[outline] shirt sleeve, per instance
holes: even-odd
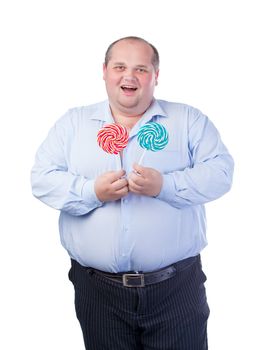
[[[68,168],[67,161],[67,150],[73,127],[70,117],[70,112],[69,112],[61,118],[50,131],[47,137],[38,150],[35,159],[35,163],[32,169],[31,176],[32,192],[34,196],[46,204],[54,208],[68,213],[77,216],[86,214],[98,207],[102,206],[102,202],[97,199],[94,188],[94,179],[88,179],[80,175],[71,173]]]
[[[179,209],[190,206],[203,204],[218,198],[230,190],[232,182],[234,163],[233,159],[225,146],[222,142],[219,133],[211,121],[200,112],[189,120],[188,141],[188,150],[190,161],[190,166],[182,170],[169,173],[163,175],[163,185],[160,194],[156,197]]]

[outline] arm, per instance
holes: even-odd
[[[188,140],[189,156],[191,160],[191,165],[183,170],[170,173],[163,175],[163,185],[161,191],[157,197],[158,198],[167,202],[171,205],[179,209],[189,206],[203,204],[218,198],[230,190],[231,187],[234,165],[233,159],[222,142],[219,133],[211,122],[203,114],[199,113],[189,126]]]
[[[220,137],[216,129],[211,122],[207,118],[200,114],[194,121],[189,129],[189,156],[191,160],[191,166],[183,170],[161,175],[157,170],[150,168],[145,168],[136,164],[134,166],[135,172],[130,175],[129,180],[129,188],[131,192],[143,195],[153,196],[170,204],[178,209],[193,205],[203,204],[218,198],[228,191],[231,187],[233,171],[233,160],[226,148],[221,141]]]
[[[103,205],[104,202],[117,200],[126,195],[128,191],[127,180],[123,178],[125,173],[123,170],[108,172],[101,175],[94,179],[89,179],[83,176],[70,172],[68,166],[70,155],[70,148],[73,137],[72,135],[74,127],[69,113],[60,119],[50,131],[46,139],[40,147],[36,155],[35,163],[31,175],[32,189],[34,196],[46,204],[56,209],[64,211],[76,216],[84,215],[97,208]]]
[[[36,156],[34,165],[31,174],[32,191],[34,196],[46,204],[56,209],[65,211],[72,215],[84,215],[103,204],[97,197],[94,190],[94,179],[88,179],[82,176],[71,173],[68,169],[67,158],[67,140],[71,138],[72,126],[68,113],[60,119],[50,131],[47,137],[38,150]]]

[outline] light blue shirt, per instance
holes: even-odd
[[[110,272],[131,271],[152,271],[166,266],[188,257],[197,255],[207,245],[206,234],[205,203],[217,199],[231,188],[233,169],[233,160],[221,140],[218,132],[209,119],[198,110],[187,105],[159,100],[154,101],[139,121],[130,132],[128,146],[124,149],[122,160],[120,156],[104,152],[97,143],[97,132],[106,123],[113,123],[108,101],[84,107],[71,109],[56,123],[38,150],[32,173],[32,189],[35,196],[48,205],[61,211],[59,222],[59,227],[62,244],[71,257],[83,265]],[[155,198],[130,193],[120,200],[103,203],[97,199],[94,189],[95,179],[105,172],[125,168],[127,175],[132,171],[134,162],[138,162],[143,150],[138,144],[136,135],[140,127],[150,120],[164,125],[169,134],[169,144],[162,150],[157,152],[147,151],[142,162],[143,166],[154,168],[163,175],[163,184],[160,194]]]

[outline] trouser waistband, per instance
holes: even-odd
[[[92,272],[101,276],[105,278],[121,284],[126,287],[144,287],[148,285],[155,284],[173,277],[176,273],[186,269],[196,262],[200,260],[200,255],[184,259],[166,267],[152,272],[137,272],[133,271],[117,273],[112,273],[104,272],[100,270],[89,267],[84,268],[89,272]]]

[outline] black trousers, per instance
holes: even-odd
[[[72,260],[72,266],[69,272],[69,277],[75,287],[75,303],[76,313],[82,329],[86,349],[91,350],[176,350],[208,350],[207,339],[207,322],[209,311],[204,284],[206,277],[202,270],[199,256],[191,265],[186,268],[177,271],[176,275],[169,279],[159,283],[139,288],[128,288],[95,273]]]

